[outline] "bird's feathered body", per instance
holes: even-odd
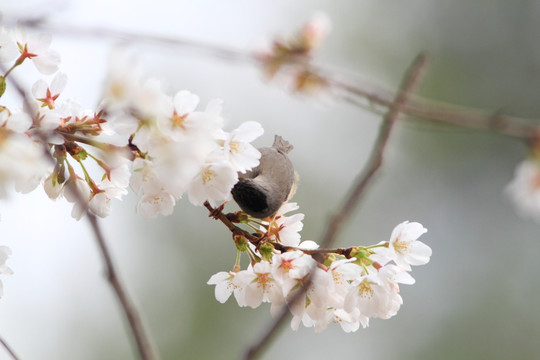
[[[243,174],[239,173],[239,180],[232,190],[232,194],[234,199],[243,211],[249,215],[258,218],[264,218],[272,216],[277,212],[283,203],[287,201],[294,189],[296,175],[292,164],[287,155],[291,150],[293,146],[276,134],[274,143],[272,147],[265,147],[258,149],[261,153],[259,166]]]

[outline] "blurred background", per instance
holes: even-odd
[[[346,357],[352,359],[536,359],[540,351],[540,263],[540,224],[518,217],[503,191],[527,151],[523,143],[494,134],[409,120],[396,125],[383,168],[336,246],[367,245],[388,239],[394,226],[405,220],[421,222],[430,231],[420,239],[434,249],[430,264],[413,269],[417,284],[400,288],[404,303],[398,315],[388,320],[373,319],[369,328],[347,335],[336,325],[319,334],[305,327],[294,333],[287,325],[262,358],[317,359]],[[492,0],[462,1],[402,0],[280,1],[109,1],[103,0],[55,1],[24,0],[0,4],[5,19],[46,14],[55,23],[104,26],[127,31],[183,37],[248,50],[259,48],[275,35],[287,36],[297,30],[315,11],[325,11],[333,21],[333,31],[318,54],[317,62],[394,89],[408,65],[419,51],[428,51],[433,61],[418,93],[426,97],[467,106],[503,111],[511,115],[540,118],[540,2]],[[41,188],[28,195],[14,194],[0,203],[0,243],[14,250],[8,262],[15,275],[3,278],[4,294],[0,301],[0,333],[23,359],[135,359],[119,306],[104,276],[102,260],[86,221],[77,222],[70,217],[71,206],[63,200],[50,201]],[[214,299],[214,288],[205,284],[212,274],[232,268],[236,255],[227,229],[207,216],[207,211],[180,200],[171,216],[148,221],[135,213],[136,198],[132,195],[114,203],[111,217],[101,221],[120,274],[141,312],[163,359],[238,359],[271,320],[268,305],[253,309],[239,308],[233,300],[221,305]],[[159,78],[170,94],[185,88],[201,96],[202,104],[217,96],[223,99],[228,130],[247,120],[260,121],[266,132],[254,145],[267,146],[278,133],[296,146],[290,156],[301,178],[295,199],[306,216],[301,238],[319,241],[329,215],[337,209],[366,160],[381,120],[378,115],[338,102],[332,103],[291,95],[275,84],[266,84],[258,69],[172,48],[134,45],[148,74]],[[77,99],[85,107],[94,108],[99,99],[109,53],[117,44],[109,39],[75,38],[56,34],[52,46],[62,54],[61,70],[70,76],[64,95]],[[0,349],[0,360],[9,357]]]

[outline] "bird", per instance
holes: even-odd
[[[258,166],[244,173],[239,173],[239,179],[231,191],[234,200],[245,213],[255,218],[263,219],[274,216],[282,205],[290,199],[294,194],[296,190],[296,184],[298,177],[290,160],[287,154],[293,149],[293,146],[279,135],[275,135],[274,142],[272,147],[263,147],[258,149],[261,154]]]

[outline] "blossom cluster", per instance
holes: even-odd
[[[51,37],[46,35],[25,36],[23,32],[0,29],[0,63],[12,65],[0,79],[3,93],[7,85],[6,79],[13,70],[29,60],[44,74],[54,75],[50,82],[40,79],[32,87],[31,95],[25,99],[24,111],[17,111],[0,105],[0,196],[5,197],[8,183],[14,183],[17,191],[30,192],[41,183],[51,200],[63,197],[74,204],[72,216],[79,220],[87,210],[103,218],[111,212],[111,200],[126,195],[130,186],[140,197],[137,209],[141,215],[151,218],[172,213],[176,201],[187,193],[191,204],[202,205],[206,200],[213,204],[228,200],[239,173],[245,172],[258,165],[260,154],[250,143],[263,134],[263,127],[255,121],[245,122],[231,132],[224,131],[224,120],[221,114],[222,100],[211,100],[203,110],[197,109],[200,97],[186,90],[179,91],[172,97],[163,92],[158,79],[144,79],[135,61],[128,54],[119,52],[114,54],[104,88],[103,100],[95,111],[84,109],[73,99],[63,99],[62,95],[68,76],[58,71],[60,59],[57,52],[50,49]]]
[[[249,243],[247,247],[237,246],[240,251],[245,250],[250,257],[250,265],[241,271],[238,261],[232,271],[217,273],[209,279],[208,284],[215,285],[215,295],[218,302],[225,303],[233,294],[239,306],[256,308],[264,302],[271,303],[271,312],[274,316],[285,304],[293,315],[291,326],[295,331],[302,324],[307,327],[314,327],[316,331],[322,331],[332,322],[339,323],[345,332],[357,331],[360,326],[367,327],[371,318],[388,319],[396,314],[403,302],[399,292],[399,284],[413,284],[416,280],[410,275],[411,265],[423,265],[429,261],[432,249],[417,239],[427,231],[420,223],[403,222],[394,228],[389,241],[366,247],[353,247],[344,252],[325,251],[312,241],[300,242],[303,214],[285,215],[286,212],[299,209],[295,203],[288,203],[273,217],[264,222],[260,232],[268,241],[258,248]]]
[[[311,63],[311,56],[316,49],[319,48],[328,35],[331,29],[331,22],[327,15],[319,12],[314,14],[301,28],[293,37],[289,39],[275,40],[268,49],[262,51],[257,55],[260,61],[265,75],[269,78],[276,78],[279,74],[285,83],[290,83],[286,85],[297,92],[307,93],[311,95],[320,95],[322,89],[328,92],[329,88],[327,82],[318,72]]]
[[[133,165],[133,173],[130,183],[134,191],[141,196],[137,209],[145,217],[153,218],[159,214],[168,215],[172,213],[175,203],[187,192],[189,200],[193,205],[202,205],[206,200],[213,205],[229,199],[231,189],[238,180],[238,172],[243,173],[258,165],[260,154],[250,143],[263,134],[263,128],[259,123],[252,121],[245,122],[229,133],[224,130],[224,120],[221,114],[223,101],[217,99],[210,101],[202,111],[197,109],[200,100],[198,96],[186,90],[179,91],[172,97],[167,95],[161,90],[159,82],[155,79],[142,80],[124,54],[112,60],[111,72],[108,78],[103,106],[109,118],[110,128],[121,134],[129,135],[129,145],[136,155]]]
[[[60,55],[50,47],[52,39],[50,35],[36,34],[26,35],[22,29],[13,30],[0,28],[0,102],[8,90],[20,95],[22,106],[17,107],[0,103],[0,198],[6,198],[11,187],[25,194],[41,185],[48,197],[54,200],[62,198],[73,204],[72,216],[78,220],[88,211],[103,218],[110,214],[112,199],[121,199],[131,188],[139,197],[137,209],[141,215],[149,218],[171,214],[177,201],[186,194],[192,204],[201,205],[207,201],[213,205],[229,200],[239,173],[243,173],[258,165],[261,153],[250,143],[263,134],[263,127],[255,121],[245,122],[233,131],[225,131],[221,99],[212,100],[203,109],[199,109],[199,96],[185,90],[179,91],[173,96],[166,94],[156,79],[144,79],[134,59],[122,52],[115,53],[104,85],[103,98],[96,110],[85,109],[75,100],[64,96],[63,92],[68,80],[67,76],[59,71]],[[37,79],[28,93],[16,82],[9,82],[12,71],[26,67],[31,62],[46,79]],[[4,263],[10,252],[2,247],[0,253],[0,274],[9,272]]]

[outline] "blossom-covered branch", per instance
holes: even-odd
[[[84,196],[76,187],[74,183],[66,182],[66,189],[71,195],[76,206],[82,208],[89,221],[100,250],[105,262],[107,277],[114,290],[129,324],[139,354],[142,360],[153,360],[157,359],[148,336],[146,332],[137,310],[130,299],[118,275],[100,226],[95,215],[88,209]],[[55,163],[55,157],[51,156],[46,134],[39,132],[35,135],[42,142],[43,148],[44,160]],[[32,108],[32,103],[17,80],[12,79],[12,84],[22,98],[26,108]],[[15,356],[11,349],[3,342],[4,346],[15,359]],[[0,63],[0,67],[7,75],[11,70],[6,72]],[[37,119],[32,119],[33,124],[37,122]],[[54,109],[54,102],[50,104]],[[48,88],[47,91],[50,97],[50,91]],[[26,44],[24,48],[28,48]]]

